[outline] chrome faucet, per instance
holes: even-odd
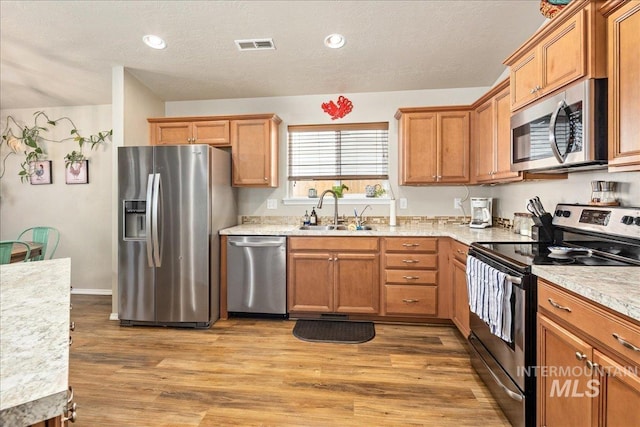
[[[333,190],[328,189],[323,192],[320,196],[319,201],[317,207],[319,209],[321,209],[323,204],[323,200],[324,196],[328,193],[332,194],[334,198],[334,225],[338,226],[338,198],[336,194]]]

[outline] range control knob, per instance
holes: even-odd
[[[555,211],[555,216],[559,217],[562,216],[563,211],[559,209]]]
[[[634,222],[635,225],[640,226],[640,217],[635,217]]]
[[[566,218],[566,217],[570,217],[571,213],[569,210],[564,211],[562,212],[562,216]]]
[[[634,219],[632,216],[628,216],[626,215],[621,218],[621,223],[628,225],[630,225],[634,223]]]

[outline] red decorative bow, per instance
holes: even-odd
[[[353,108],[352,102],[347,98],[343,96],[339,96],[337,101],[337,105],[332,101],[322,104],[322,109],[331,116],[332,120],[342,118],[351,112]]]

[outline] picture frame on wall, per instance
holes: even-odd
[[[88,160],[83,160],[70,163],[65,169],[65,180],[66,184],[89,184],[88,165]]]
[[[30,176],[30,184],[35,185],[52,184],[52,161],[48,160],[43,160],[41,161],[36,161],[30,162],[30,169],[32,172]]]

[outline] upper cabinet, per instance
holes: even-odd
[[[511,162],[510,131],[509,83],[508,79],[499,84],[477,102],[472,114],[471,150],[472,156],[471,166],[473,180],[478,183],[492,183],[522,179],[522,174],[510,170]]]
[[[400,168],[399,173],[401,185],[450,184],[469,183],[469,141],[470,107],[451,107],[449,108],[400,108],[394,117],[399,120],[399,152]]]
[[[536,33],[517,51],[503,62],[510,67],[510,108],[514,111],[582,77],[594,78],[606,77],[606,42],[605,20],[599,10],[600,0],[575,0],[560,13]]]
[[[253,119],[231,120],[231,137],[233,172],[233,186],[259,187],[278,187],[278,142],[279,134],[278,129],[281,119],[273,114],[265,117],[257,117]]]
[[[230,146],[230,124],[229,120],[213,120],[207,117],[179,117],[175,118],[154,118],[148,119],[150,126],[150,141],[152,145],[200,144],[209,144],[215,146]]]
[[[624,2],[616,1],[606,3],[613,5],[613,9],[607,20],[608,32],[608,86],[609,106],[608,110],[609,130],[608,134],[609,142],[609,171],[623,171],[640,170],[640,58],[638,46],[638,35],[640,35],[640,1],[630,1]]]
[[[218,147],[231,147],[232,161],[232,185],[243,187],[278,187],[278,159],[279,125],[282,121],[276,114],[257,114],[256,115],[224,116],[178,117],[149,118],[151,145],[206,144]]]

